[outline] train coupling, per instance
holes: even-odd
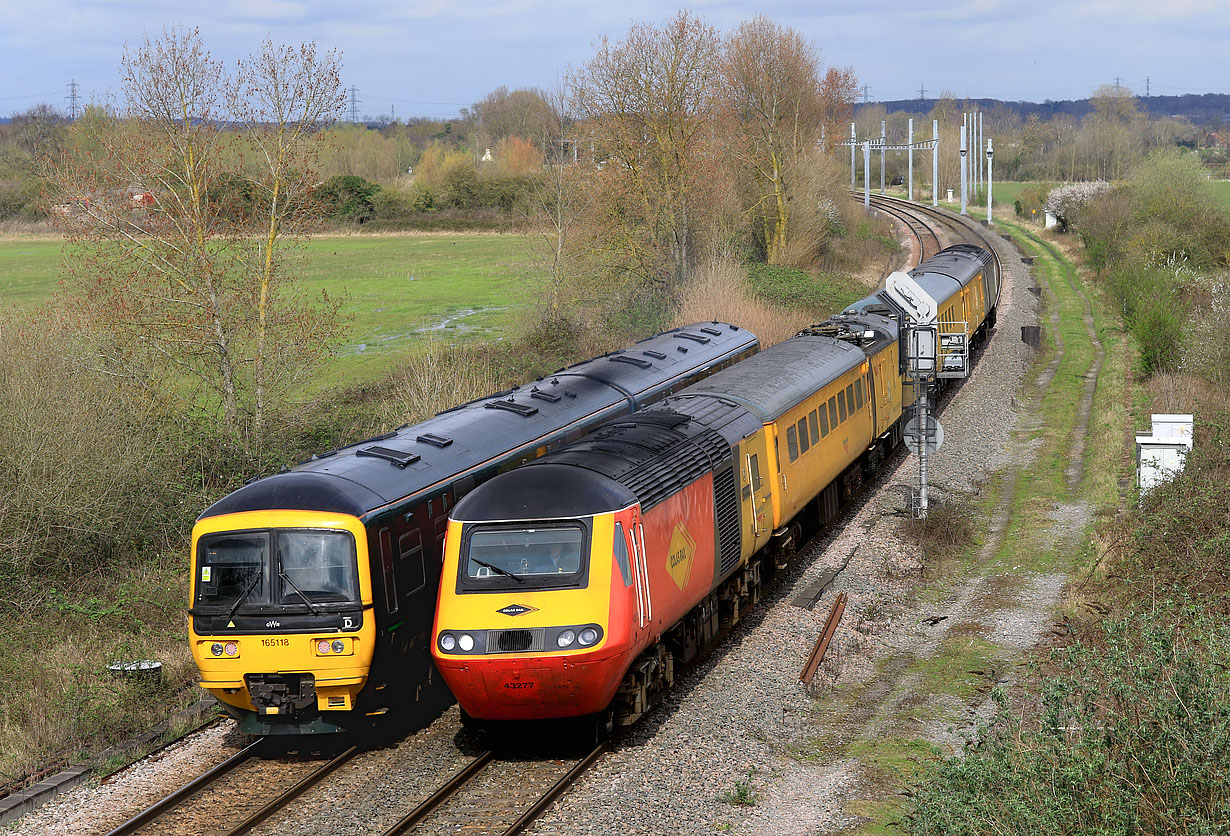
[[[258,714],[296,716],[316,706],[317,700],[314,676],[305,672],[298,674],[249,674],[245,678],[251,702]]]

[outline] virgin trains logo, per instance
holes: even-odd
[[[499,613],[511,616],[516,616],[532,612],[537,611],[537,608],[516,604],[511,604],[496,611]]]

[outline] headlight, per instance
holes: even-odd
[[[596,642],[598,637],[597,632],[592,628],[584,628],[579,635],[579,643],[583,646],[587,646]]]
[[[457,643],[456,639],[451,633],[445,633],[440,636],[439,643],[442,650],[449,652],[453,651]]]
[[[214,656],[221,656],[224,651],[223,645],[220,643],[213,643],[211,647],[211,651]]]
[[[331,646],[333,653],[340,654],[344,652],[346,648],[344,643],[341,639],[333,641]]]
[[[458,644],[461,650],[467,652],[473,650],[475,643],[474,638],[468,634],[462,634],[458,640]]]
[[[575,630],[565,629],[557,636],[557,645],[562,648],[565,648],[573,644],[576,638]]]
[[[327,655],[330,651],[330,642],[326,639],[322,639],[317,642],[317,652],[321,655]]]
[[[226,656],[233,657],[238,654],[238,646],[236,642],[227,642],[224,647],[224,652]]]

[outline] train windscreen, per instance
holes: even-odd
[[[280,610],[304,607],[315,612],[322,604],[353,604],[359,602],[359,587],[354,539],[349,532],[316,530],[282,530],[274,532],[239,532],[211,535],[200,539],[196,572],[196,607],[226,609],[270,605]]]
[[[580,526],[554,526],[545,528],[513,528],[483,529],[472,531],[467,539],[463,561],[463,572],[466,579],[481,584],[486,581],[504,588],[529,588],[558,585],[559,581],[579,577],[585,567],[583,555],[585,532]]]

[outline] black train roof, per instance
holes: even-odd
[[[685,400],[676,395],[641,412],[609,422],[566,447],[482,484],[458,503],[451,517],[465,522],[553,519],[614,511],[639,501],[644,512],[732,459],[732,444],[761,428],[760,421],[733,402],[710,396]]]
[[[545,436],[582,427],[639,408],[645,398],[656,399],[666,390],[680,386],[693,374],[758,345],[754,335],[735,326],[721,323],[699,323],[646,339],[629,348],[573,365],[531,384],[462,405],[417,424],[316,457],[288,471],[255,481],[211,505],[201,518],[249,510],[296,509],[344,513],[362,517],[396,501],[449,482],[478,467],[508,460],[515,453],[531,457],[529,446]]]

